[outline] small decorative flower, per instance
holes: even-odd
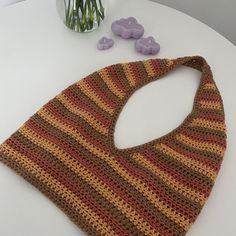
[[[98,41],[97,46],[97,48],[100,50],[105,50],[111,48],[114,44],[114,40],[110,38],[104,37],[103,37]]]
[[[144,29],[142,25],[138,23],[136,19],[133,17],[129,17],[127,18],[123,18],[119,20],[114,21],[111,26],[111,29],[113,33],[125,39],[132,38],[138,39],[143,36],[144,32]]]
[[[135,43],[135,49],[139,52],[145,55],[151,54],[155,55],[156,54],[160,51],[160,46],[155,40],[153,37],[149,37],[145,38],[142,38],[138,39]]]

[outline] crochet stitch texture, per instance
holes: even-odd
[[[226,147],[226,132],[223,105],[221,97],[213,78],[210,68],[204,58],[198,56],[173,59],[157,59],[112,65],[91,74],[70,86],[46,104],[3,143],[0,146],[0,160],[17,172],[53,201],[60,208],[80,227],[89,235],[124,236],[160,235],[165,236],[176,236],[185,235],[198,216],[210,193],[221,165]],[[168,72],[181,65],[192,67],[202,72],[201,80],[196,94],[192,111],[179,127],[166,135],[144,144],[129,148],[121,149],[116,148],[114,142],[114,131],[116,122],[123,107],[131,95],[139,88],[150,82],[161,78]]]

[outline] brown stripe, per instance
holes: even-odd
[[[90,154],[86,152],[83,152],[83,158],[89,156],[88,160],[91,159],[91,167],[94,163],[95,164],[103,169],[103,173],[107,173],[107,174],[111,173],[108,177],[112,177],[114,181],[112,185],[114,191],[115,181],[117,181],[124,186],[125,191],[130,190],[128,191],[132,194],[129,196],[137,196],[139,200],[140,198],[142,202],[142,205],[147,200],[141,196],[139,193],[134,190],[133,190],[132,186],[129,186],[126,182],[122,180],[120,176],[115,175],[115,173],[110,167],[106,165],[107,164],[98,160],[101,160],[96,157],[97,156],[94,157]],[[182,232],[182,229],[178,229],[177,225],[173,225],[173,222],[169,222],[171,221],[163,215],[155,211],[154,210],[147,202],[146,205],[147,209],[145,212],[141,212],[142,216],[144,213],[144,217],[149,217],[145,215],[148,214],[147,210],[154,214],[156,220],[161,219],[161,220],[165,219],[166,223],[167,221],[169,226],[170,225],[172,228],[172,224],[174,228],[170,230],[172,230],[180,232]],[[49,127],[50,133],[46,133],[48,132],[46,130],[42,131],[39,128],[40,133],[39,134],[44,136],[45,134],[48,139],[53,131],[53,127]],[[141,206],[135,205],[134,204],[134,198],[131,203],[128,198],[127,200],[126,200],[130,206],[134,206],[136,210],[140,213],[139,211]],[[123,192],[121,192],[120,186],[119,185],[117,194],[125,196],[128,194]],[[60,137],[59,132],[55,133],[55,138]],[[65,140],[66,143],[72,143],[69,138],[68,140]],[[66,148],[67,147],[60,142],[59,145],[62,145],[65,150]],[[38,125],[45,127],[45,124],[41,123]],[[69,147],[68,151],[69,153],[72,148],[73,147]],[[158,227],[161,231],[162,226],[159,225]],[[65,134],[62,134],[62,137],[65,138]],[[76,147],[76,143],[73,143],[73,146]],[[81,150],[78,146],[79,151],[81,152]]]
[[[113,93],[111,91],[107,86],[100,76],[97,72],[96,72],[92,74],[92,78],[93,76],[94,81],[98,87],[101,92],[105,94],[106,94],[106,95],[110,101],[115,102],[113,103],[117,105],[119,103],[120,99]]]
[[[92,78],[90,80],[86,80],[86,81],[93,91],[95,91],[102,99],[103,100],[108,104],[114,109],[116,108],[117,99],[113,99],[113,101],[108,94],[103,92],[97,84],[98,83],[96,83],[98,79],[94,79],[94,77],[90,77]]]
[[[186,185],[186,186],[193,187],[201,193],[206,195],[207,196],[208,196],[208,192],[210,187],[212,187],[213,183],[211,179],[208,177],[200,174],[194,170],[183,164],[172,156],[172,154],[168,153],[168,155],[164,152],[155,147],[154,150],[147,151],[145,152],[151,162],[161,168],[163,168],[171,175],[182,183]]]
[[[54,126],[59,127],[65,131],[66,132],[68,132],[78,141],[85,147],[90,151],[95,154],[99,157],[101,158],[111,165],[114,169],[116,171],[127,181],[132,185],[139,191],[144,194],[144,195],[152,204],[156,206],[157,209],[159,209],[171,219],[187,230],[190,226],[191,222],[179,213],[175,211],[170,207],[165,204],[165,203],[159,200],[161,199],[142,183],[140,182],[135,178],[131,176],[123,169],[118,166],[114,159],[110,157],[110,155],[105,152],[104,151],[99,149],[82,137],[81,137],[70,127],[66,126],[54,117],[42,109],[40,112],[40,116],[44,117],[46,119],[50,120],[50,123],[54,124]]]
[[[9,167],[34,186],[45,195],[64,212],[65,212],[68,217],[77,225],[89,235],[97,235],[100,233],[94,228],[93,228],[91,224],[88,224],[84,217],[73,207],[71,207],[71,205],[64,201],[65,200],[49,187],[47,185],[43,185],[41,181],[33,174],[32,174],[27,170],[25,169],[19,164],[8,156],[2,152],[0,150],[0,160]]]
[[[71,202],[70,203],[90,224],[91,225],[99,231],[100,231],[108,235],[116,235],[112,229],[86,205],[74,194],[63,185],[53,178],[53,177],[43,170],[37,165],[23,155],[18,152],[17,152],[6,144],[2,144],[2,150],[5,151],[6,149],[6,153],[4,154],[8,153],[8,157],[9,157],[14,160],[24,169],[25,169],[33,175],[35,175],[41,182],[49,187],[49,186],[53,186],[53,190],[59,195],[67,202]]]
[[[183,134],[178,134],[176,137],[176,139],[180,142],[184,143],[184,144],[189,146],[195,149],[207,151],[219,155],[223,156],[225,151],[225,148],[221,146],[210,142],[206,142],[198,141],[194,139]]]
[[[163,181],[160,177],[153,175],[153,173],[145,168],[137,164],[137,162],[129,156],[126,157],[128,158],[116,158],[117,162],[125,169],[134,176],[141,181],[145,181],[143,180],[150,182],[147,185],[151,190],[159,196],[161,200],[167,199],[169,200],[169,204],[173,207],[174,210],[179,210],[179,206],[181,205],[181,213],[191,220],[195,218],[196,216],[196,212],[192,212],[193,208],[198,209],[201,207],[199,203],[193,201],[174,190]],[[155,187],[158,186],[158,189]]]
[[[187,159],[186,160],[186,161],[190,160],[190,164],[192,159],[194,161],[192,164],[193,166],[196,160],[196,164],[200,164],[203,169],[203,171],[206,171],[206,173],[209,171],[214,173],[215,172],[217,173],[219,168],[219,164],[220,162],[215,159],[212,159],[207,156],[206,157],[204,153],[200,153],[199,151],[196,152],[195,150],[192,152],[193,149],[189,148],[185,148],[185,145],[180,143],[178,141],[174,141],[176,142],[166,144],[168,148],[169,148],[176,152],[176,155],[178,155],[177,153],[181,154],[184,159],[183,160]],[[194,171],[197,171],[198,168],[194,168],[197,169]],[[202,167],[205,166],[206,168],[206,169]]]
[[[203,163],[202,163],[197,160],[192,159],[178,152],[172,148],[167,145],[163,144],[162,144],[155,146],[161,151],[167,155],[172,156],[170,157],[174,158],[182,163],[195,171],[196,171],[207,176],[208,177],[213,181],[215,180],[217,173],[216,171],[212,169],[208,166]]]
[[[114,72],[115,70],[116,77],[123,86],[125,89],[123,90],[127,92],[130,88],[130,86],[127,80],[123,69],[122,64],[117,64],[116,67],[113,67]]]
[[[226,131],[226,127],[224,123],[222,122],[213,121],[208,119],[196,118],[194,119],[190,122],[190,126],[198,127],[202,128],[206,128],[215,131],[213,132],[217,131],[220,131],[225,133]]]
[[[146,78],[147,74],[147,73],[142,62],[137,62],[133,64],[132,63],[132,68],[133,74],[136,80],[136,83],[138,87],[142,86],[143,84],[147,84],[149,82],[149,78],[148,78],[144,80],[143,78]]]
[[[85,190],[81,193],[77,196],[87,196],[91,203],[95,204],[95,211],[97,210],[96,207],[101,208],[100,205],[104,209],[99,209],[100,212],[103,212],[104,216],[112,222],[114,222],[115,232],[120,235],[121,231],[124,234],[128,234],[128,231],[132,228],[133,232],[137,234],[142,235],[142,233],[136,229],[136,227],[130,222],[128,218],[120,212],[115,211],[114,206],[101,195],[86,183],[81,177],[77,175],[67,166],[62,163],[64,162],[55,162],[56,157],[49,152],[39,146],[35,144],[29,139],[19,132],[16,132],[13,137],[21,145],[29,147],[30,151],[33,152],[31,156],[36,155],[40,157],[40,160],[44,160],[54,169],[53,173],[58,173],[57,175],[61,173],[69,180],[69,182],[73,184],[74,188],[79,188],[80,191]],[[122,224],[125,216],[126,220],[126,224],[120,225],[121,222]],[[66,143],[62,144],[62,142],[56,143],[65,147]],[[76,153],[70,148],[69,150],[76,156]],[[92,166],[92,163],[83,162],[88,165]],[[95,167],[91,170],[96,172]],[[45,136],[50,137],[45,132]],[[55,138],[52,139],[55,141]],[[41,135],[40,133],[37,134]],[[82,158],[79,159],[82,160]]]
[[[76,88],[72,86],[72,87],[64,91],[64,93],[62,93],[66,95],[66,97],[70,99],[74,105],[78,106],[90,113],[95,117],[102,123],[106,126],[109,126],[111,121],[110,120],[110,115],[104,112],[94,103],[86,96],[80,91],[78,87]]]
[[[114,108],[113,108],[103,100],[102,99],[89,85],[86,81],[87,80],[80,80],[77,84],[77,85],[84,94],[85,95],[90,99],[98,106],[104,111],[110,114],[111,116],[114,112]]]
[[[125,95],[125,93],[119,89],[115,83],[114,84],[113,78],[109,76],[109,74],[107,70],[107,68],[104,68],[100,70],[99,69],[98,73],[106,85],[111,91],[112,92],[119,98],[122,99]]]
[[[67,113],[77,115],[75,116],[81,120],[81,118],[86,121],[86,123],[100,133],[106,136],[107,136],[108,132],[108,128],[103,125],[99,120],[90,113],[74,105],[65,94],[61,94],[60,96],[57,96],[57,98],[63,106],[65,108],[64,111],[68,110],[67,111]]]
[[[44,107],[44,109],[45,111],[53,115],[65,125],[71,126],[74,131],[74,132],[78,133],[78,135],[85,137],[91,140],[91,142],[101,148],[106,148],[107,139],[102,139],[102,141],[100,141],[101,139],[100,140],[94,132],[93,135],[84,128],[81,124],[77,122],[77,123],[74,122],[70,119],[66,115],[55,108],[52,103],[48,104]],[[40,113],[42,111],[39,111],[38,114]]]
[[[173,142],[168,144],[171,148],[172,145],[173,149],[174,149],[183,154],[187,153],[188,156],[188,153],[192,153],[192,155],[190,155],[190,158],[194,158],[196,154],[199,159],[201,156],[201,162],[206,163],[206,165],[211,166],[211,165],[216,167],[219,166],[222,161],[222,157],[219,155],[205,151],[196,149],[194,149],[188,146],[183,143],[182,143],[175,139]],[[205,162],[203,161],[204,159],[205,157]]]
[[[116,71],[115,71],[113,66],[108,66],[106,69],[107,72],[110,78],[112,78],[112,80],[116,86],[121,92],[122,90],[122,93],[126,93],[127,89],[128,88],[124,86],[122,82],[122,78],[118,77],[116,73]]]
[[[94,202],[90,195],[90,193],[85,191],[84,188],[78,188],[78,185],[75,185],[75,183],[69,181],[63,173],[59,172],[47,161],[38,156],[33,152],[29,149],[22,148],[22,144],[20,143],[19,143],[15,138],[13,143],[12,139],[10,143],[6,142],[6,144],[10,146],[12,148],[19,153],[23,155],[27,158],[33,163],[38,166],[44,171],[46,172],[59,183],[64,186],[66,190],[70,191],[75,195],[88,207],[101,219],[106,223],[114,222],[115,223],[112,229],[116,234],[120,234],[119,227],[119,223],[114,219],[99,205],[98,204],[94,205]],[[53,185],[52,188],[54,187]]]
[[[139,222],[134,216],[138,214],[132,210],[128,204],[127,204],[121,199],[119,195],[115,194],[108,186],[104,186],[104,183],[98,180],[96,176],[94,176],[94,174],[83,167],[77,162],[75,163],[71,158],[66,155],[64,150],[62,150],[57,146],[49,141],[47,141],[47,143],[44,142],[42,137],[40,137],[31,130],[27,129],[27,127],[23,127],[20,131],[25,137],[27,134],[27,132],[31,134],[29,137],[32,141],[37,142],[38,145],[43,145],[42,147],[51,153],[62,161],[69,167],[78,175],[83,178],[94,188],[98,191],[112,203],[120,210],[124,213],[128,215],[128,216],[134,223],[138,229],[144,232],[149,230],[149,233],[156,233],[156,230],[151,228],[146,221],[140,218],[139,217]]]
[[[67,121],[71,124],[77,129],[83,129],[85,132],[91,134],[89,133],[93,132],[93,136],[105,143],[107,142],[107,135],[104,135],[99,132],[98,132],[85,122],[85,121],[76,115],[72,113],[68,112],[68,111],[59,101],[55,99],[50,103],[50,107],[49,105],[45,106],[46,108],[56,112],[55,114],[58,113],[63,120],[63,117],[65,117],[66,121]]]
[[[198,113],[196,117],[196,118],[205,119],[212,121],[223,123],[224,123],[224,114],[223,116],[222,112],[212,112],[208,111],[203,113]]]
[[[224,148],[226,147],[226,143],[225,140],[226,134],[222,132],[215,132],[209,131],[206,133],[205,129],[200,128],[188,127],[188,129],[184,129],[181,133],[182,134],[194,139],[194,140],[203,142],[207,142],[211,143],[216,144]]]
[[[206,92],[199,94],[198,100],[199,99],[204,101],[217,102],[221,102],[220,98],[219,97],[218,93],[214,92]]]
[[[162,179],[167,185],[175,191],[180,193],[184,196],[194,201],[198,202],[202,205],[204,204],[206,200],[206,196],[196,191],[190,187],[186,186],[164,171],[158,167],[153,164],[147,159],[142,155],[139,153],[137,153],[133,155],[133,157],[139,164],[143,166],[149,170],[155,175]]]

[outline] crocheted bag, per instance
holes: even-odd
[[[179,58],[174,60],[162,59],[154,59],[143,61],[112,65],[91,74],[67,88],[45,105],[8,139],[0,147],[0,160],[13,169],[46,195],[59,207],[80,227],[84,229],[89,235],[117,235],[121,236],[132,235],[185,235],[199,214],[210,193],[221,165],[226,145],[226,138],[224,112],[221,96],[212,77],[210,67],[201,56]],[[164,136],[144,144],[132,148],[118,149],[114,144],[114,127],[120,112],[130,96],[140,87],[163,76],[167,73],[180,65],[192,67],[202,72],[201,82],[197,91],[192,111],[178,128]]]

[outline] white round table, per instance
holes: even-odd
[[[236,170],[236,109],[236,81],[235,76],[236,54],[236,47],[215,31],[198,21],[184,14],[170,8],[145,0],[110,1],[108,7],[108,14],[103,24],[98,30],[88,34],[79,34],[66,29],[57,15],[55,4],[55,0],[28,0],[0,10],[0,142],[2,142],[45,103],[63,89],[84,76],[100,68],[113,63],[147,59],[151,57],[144,56],[134,51],[134,40],[124,40],[112,35],[110,28],[111,23],[114,19],[131,16],[135,16],[145,27],[145,36],[153,35],[161,45],[161,50],[157,58],[173,58],[189,55],[200,55],[205,57],[211,66],[215,80],[221,92],[224,102],[228,134],[228,146],[220,173],[209,199],[197,220],[188,233],[189,236],[223,236],[236,236]],[[149,141],[168,132],[178,126],[191,110],[195,91],[199,82],[200,73],[192,69],[183,67],[166,76],[166,79],[156,81],[142,88],[132,96],[126,105],[117,123],[115,135],[116,145],[121,148],[129,147]],[[0,162],[0,235],[7,236],[74,236],[85,234],[69,220],[66,215],[37,190]],[[115,46],[107,51],[97,51],[96,46],[97,40],[104,35],[113,37],[115,41]]]

